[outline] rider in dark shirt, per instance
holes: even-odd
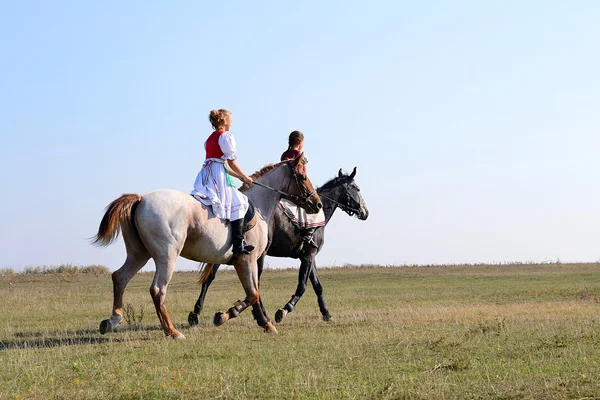
[[[288,149],[282,153],[281,157],[281,161],[289,159],[293,159],[297,157],[301,152],[303,147],[304,135],[299,131],[294,131],[290,133],[288,140]],[[310,227],[306,228],[299,228],[299,234],[301,235],[303,242],[311,245],[317,248],[317,246],[313,239],[314,232],[316,231],[317,227]]]

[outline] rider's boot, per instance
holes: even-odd
[[[318,248],[318,246],[315,241],[314,242],[313,236],[317,228],[318,227],[309,227],[311,228],[307,228],[300,230],[300,234],[303,242],[302,244],[308,244],[316,248]]]
[[[233,234],[232,240],[233,244],[233,252],[234,256],[242,254],[249,254],[254,248],[254,246],[247,244],[244,239],[243,224],[243,218],[231,221],[232,230]]]

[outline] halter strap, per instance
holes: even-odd
[[[334,203],[347,213],[347,209],[348,210],[356,214],[360,214],[360,210],[351,207],[347,205],[341,203],[321,193],[319,193],[319,197],[322,197]],[[348,191],[346,187],[346,194],[348,194]]]

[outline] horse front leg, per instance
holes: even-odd
[[[312,269],[312,265],[314,261],[314,256],[317,251],[312,251],[307,254],[306,251],[301,258],[301,263],[298,278],[298,283],[297,288],[294,294],[288,302],[283,308],[278,309],[275,315],[275,320],[277,323],[281,322],[288,313],[292,312],[295,306],[305,292],[309,275]]]
[[[124,291],[128,283],[139,270],[146,264],[150,257],[150,255],[144,252],[128,254],[125,262],[121,268],[112,273],[113,291],[113,308],[111,317],[100,322],[99,332],[102,334],[115,331],[118,325],[122,322],[124,310],[123,305],[123,297]]]
[[[234,306],[230,308],[227,312],[217,312],[214,317],[213,322],[215,326],[220,326],[228,320],[236,317],[243,311],[251,305],[253,309],[253,314],[258,325],[264,328],[265,332],[270,333],[277,333],[276,329],[267,319],[260,306],[260,299],[258,286],[258,270],[256,260],[252,260],[249,256],[240,256],[234,265],[238,276],[246,294],[246,298],[242,301],[237,301]]]
[[[239,300],[230,308],[225,312],[216,312],[213,321],[214,326],[219,326],[223,324],[230,319],[236,318],[241,312],[248,308],[252,304],[250,300],[247,299],[243,300]]]
[[[215,264],[212,268],[211,272],[206,280],[202,284],[201,292],[195,304],[193,311],[189,313],[188,318],[188,322],[191,327],[197,327],[199,323],[199,314],[201,313],[207,292],[211,284],[214,280],[217,272],[221,264]]]

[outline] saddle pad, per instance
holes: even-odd
[[[289,218],[293,225],[301,229],[323,226],[326,224],[324,212],[321,210],[316,214],[307,214],[305,210],[286,199],[280,199],[279,205],[286,216]]]

